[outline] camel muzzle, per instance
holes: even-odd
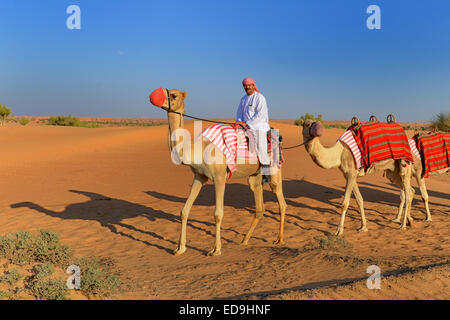
[[[151,103],[156,106],[161,108],[164,104],[166,99],[166,96],[163,88],[158,88],[151,93],[149,97]]]

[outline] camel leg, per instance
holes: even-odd
[[[401,218],[403,209],[405,202],[405,194],[404,190],[401,189],[400,192],[400,202],[398,214],[396,218],[391,221],[398,223],[402,222],[401,221]]]
[[[408,165],[404,170],[401,166],[400,173],[400,174],[402,182],[402,187],[405,192],[405,200],[406,204],[405,213],[402,225],[399,227],[404,230],[405,230],[407,226],[407,222],[409,222],[409,224],[412,224],[412,219],[410,216],[410,212],[412,200],[414,190],[413,188],[412,190],[410,178],[411,180],[411,167]],[[403,166],[403,162],[399,165]]]
[[[282,181],[281,168],[277,173],[271,176],[270,186],[272,190],[275,194],[278,202],[280,215],[280,219],[279,234],[277,240],[273,243],[279,245],[284,245],[284,227],[286,207],[287,207],[283,193],[282,188]]]
[[[182,224],[178,247],[172,252],[176,255],[179,255],[185,252],[186,248],[186,234],[187,222],[189,214],[193,204],[199,193],[203,185],[206,183],[207,179],[206,177],[195,174],[194,178],[188,198],[181,212],[181,220]]]
[[[247,245],[250,238],[255,228],[259,221],[263,217],[264,211],[263,191],[262,182],[262,178],[261,174],[257,174],[259,175],[249,176],[248,181],[250,188],[254,194],[255,206],[256,211],[249,230],[244,238],[241,243],[241,245]]]
[[[221,226],[223,217],[224,199],[225,188],[226,184],[226,180],[225,176],[221,177],[216,177],[214,181],[215,187],[215,193],[216,203],[215,214],[216,230],[216,234],[215,247],[207,253],[210,256],[216,256],[221,254]]]
[[[356,181],[356,176],[351,174],[347,174],[346,177],[346,187],[345,191],[343,209],[341,215],[340,222],[337,231],[334,235],[341,236],[342,236],[344,232],[344,224],[345,216],[349,206],[350,202],[351,193],[353,189],[353,187]]]
[[[430,222],[432,221],[431,214],[430,215],[429,205],[428,203],[429,199],[426,187],[424,178],[417,176],[416,175],[416,180],[419,186],[422,198],[424,202],[426,211],[426,217],[425,221]]]
[[[363,199],[356,181],[355,182],[353,188],[354,194],[360,211],[361,217],[361,226],[359,230],[361,232],[366,232],[368,231],[367,226],[365,215],[363,200]]]

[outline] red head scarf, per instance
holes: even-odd
[[[249,77],[245,78],[242,82],[242,84],[243,86],[247,84],[254,84],[255,86],[255,90],[260,93],[260,92],[257,87],[254,79]]]

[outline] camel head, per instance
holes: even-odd
[[[301,120],[300,125],[304,128],[302,129],[302,133],[304,140],[304,141],[308,141],[313,139],[313,138],[322,136],[324,132],[324,127],[320,121],[313,122],[315,121],[309,119],[307,120]]]
[[[185,104],[184,99],[188,96],[188,92],[182,92],[176,89],[164,89],[160,88],[153,91],[150,96],[150,102],[154,105],[163,109],[173,111],[184,114],[185,110],[184,111]]]

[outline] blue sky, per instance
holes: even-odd
[[[372,113],[383,119],[388,113],[394,113],[399,121],[428,121],[441,111],[450,111],[450,2],[446,0],[418,1],[397,0],[383,1],[378,0],[240,1],[186,0],[182,1],[120,0],[0,0],[0,103],[10,106],[16,115],[58,115],[128,117],[165,117],[165,113],[148,103],[148,93],[159,87],[176,88],[190,93],[186,103],[187,112],[196,116],[234,118],[240,97],[244,94],[241,84],[243,77],[252,76],[267,99],[271,118],[295,118],[306,112],[323,115],[325,120],[346,120],[355,115],[365,121]],[[381,30],[370,30],[366,27],[367,7],[376,3],[381,9]],[[68,30],[66,8],[73,3],[81,7],[81,30]]]

